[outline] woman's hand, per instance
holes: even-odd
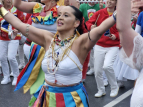
[[[136,16],[133,16],[133,21],[136,22],[138,18],[137,14]]]
[[[112,33],[110,37],[108,37],[112,40],[115,40],[116,38],[117,37],[113,34]]]
[[[13,32],[14,35],[17,35],[18,31],[17,29],[14,29]]]

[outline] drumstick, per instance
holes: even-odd
[[[100,14],[99,14],[96,20],[95,24],[95,26],[100,16]]]

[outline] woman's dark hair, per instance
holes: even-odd
[[[82,12],[77,8],[73,6],[69,6],[74,10],[74,13],[73,13],[77,20],[81,21],[80,22],[79,27],[78,25],[77,29],[80,34],[83,34],[82,26],[83,16]]]

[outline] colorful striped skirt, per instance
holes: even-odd
[[[31,107],[89,107],[88,95],[87,94],[85,87],[84,88],[83,83],[80,83],[79,85],[67,87],[59,87],[45,86],[47,85],[42,86],[42,87],[38,96],[33,106]]]

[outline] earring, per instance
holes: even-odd
[[[80,34],[76,28],[76,32],[77,36],[80,36]]]

